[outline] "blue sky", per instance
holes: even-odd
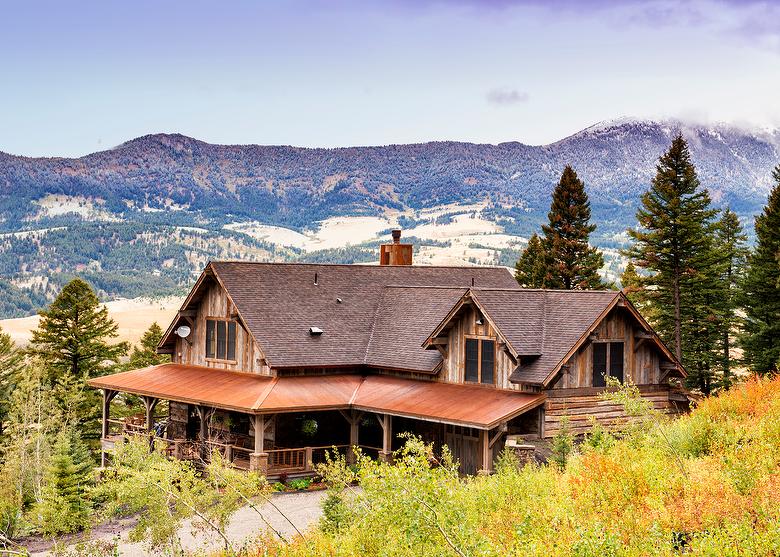
[[[780,126],[780,3],[742,1],[632,2],[557,0],[405,0],[390,2],[367,0],[272,1],[266,2],[174,0],[52,2],[0,0],[0,151],[33,156],[77,156],[111,147],[136,136],[159,132],[179,132],[215,143],[291,144],[305,146],[374,145],[448,139],[492,143],[511,141],[540,144],[557,140],[598,121],[622,116],[679,118],[765,126]]]

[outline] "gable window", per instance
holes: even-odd
[[[624,342],[593,342],[592,350],[593,387],[602,387],[606,386],[606,376],[612,377],[618,380],[622,383],[624,379]]]
[[[465,372],[464,381],[487,384],[494,384],[495,380],[495,340],[472,338],[465,338]]]
[[[206,319],[206,359],[212,359],[230,361],[235,361],[236,341],[236,322],[231,320],[217,319]]]

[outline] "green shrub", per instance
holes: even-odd
[[[553,438],[552,443],[552,460],[561,470],[565,469],[569,457],[573,450],[573,437],[570,431],[569,422],[569,417],[565,415],[561,417],[560,425],[560,429]]]

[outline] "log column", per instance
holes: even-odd
[[[265,416],[257,413],[254,417],[254,452],[250,454],[250,461],[249,465],[250,471],[256,472],[262,475],[267,475],[268,469],[268,460],[269,454],[265,452],[264,443],[266,424]]]
[[[341,414],[349,424],[350,428],[349,432],[349,445],[346,456],[346,463],[353,464],[356,460],[356,455],[355,450],[359,444],[359,426],[362,416],[362,412],[351,411],[351,412],[340,411]]]
[[[382,449],[379,454],[379,459],[386,462],[390,462],[392,459],[392,416],[388,414],[380,414],[376,416],[382,429],[383,433],[383,438]]]
[[[105,450],[105,446],[109,433],[110,405],[111,402],[118,393],[115,390],[105,389],[103,391],[102,416],[101,445],[101,466],[105,468],[107,460],[107,454]]]
[[[197,404],[196,409],[200,422],[199,435],[200,447],[200,454],[202,459],[206,460],[209,455],[207,441],[210,440],[210,431],[208,425],[209,420],[215,409],[205,407]]]
[[[478,461],[480,465],[478,473],[484,473],[489,474],[492,467],[492,464],[490,454],[489,431],[485,430],[479,430],[478,457]]]
[[[141,398],[145,406],[146,430],[149,436],[150,451],[154,450],[154,434],[153,430],[154,426],[154,412],[157,405],[159,403],[159,399],[147,396],[142,396]]]

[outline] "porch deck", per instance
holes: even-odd
[[[204,444],[197,440],[179,438],[173,439],[151,433],[142,425],[136,423],[137,419],[108,419],[108,434],[101,439],[102,450],[109,450],[130,437],[147,439],[151,447],[164,452],[169,458],[204,463],[216,451],[235,468],[247,472],[251,470],[251,457],[253,450],[234,444],[213,440],[206,440]],[[270,479],[277,479],[280,475],[299,476],[314,475],[317,465],[326,461],[326,454],[336,452],[346,456],[351,446],[345,444],[324,446],[310,446],[287,448],[272,448],[263,452],[268,457],[264,475]],[[359,444],[357,449],[377,459],[383,449]]]

